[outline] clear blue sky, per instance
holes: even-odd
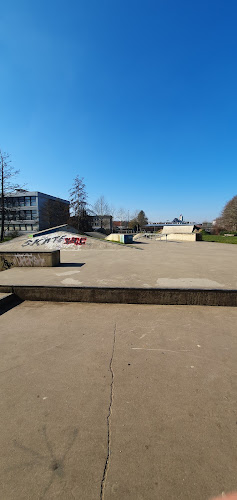
[[[37,190],[68,199],[68,191],[76,175],[84,177],[91,205],[102,194],[113,205],[130,211],[144,209],[150,221],[168,220],[183,213],[185,220],[211,220],[219,214],[225,203],[237,193],[237,0],[63,0],[12,0],[1,3],[0,20],[0,147],[11,154],[14,166],[21,171],[18,181],[27,183],[27,189]]]

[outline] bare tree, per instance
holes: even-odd
[[[237,231],[237,195],[236,195],[228,202],[227,202],[221,214],[221,216],[218,220],[219,225],[230,231]]]
[[[117,216],[120,223],[120,231],[122,231],[122,227],[126,225],[127,221],[126,220],[126,212],[124,208],[122,207],[120,207],[117,213]]]
[[[101,195],[97,200],[94,205],[93,208],[96,214],[99,215],[108,215],[110,211],[110,209],[109,205],[106,201],[103,195]]]
[[[86,230],[88,225],[87,202],[87,197],[86,187],[84,183],[84,178],[81,178],[77,175],[73,182],[73,186],[70,190],[70,207],[71,205],[73,219],[75,220],[77,229],[82,231]]]
[[[97,200],[93,206],[93,209],[97,216],[99,217],[100,221],[100,227],[102,230],[103,226],[103,216],[105,215],[109,215],[110,209],[109,205],[106,201],[104,196],[102,194]]]
[[[4,231],[5,221],[7,209],[5,201],[5,197],[19,188],[19,185],[12,182],[12,178],[19,173],[19,170],[15,170],[11,164],[11,162],[9,154],[0,150],[0,183],[1,187],[0,202],[1,202],[0,207],[1,227],[1,231],[0,240],[2,243],[4,236]]]
[[[113,221],[115,216],[116,210],[116,208],[112,205],[110,205],[110,214],[112,217],[112,232],[114,232],[114,228]]]

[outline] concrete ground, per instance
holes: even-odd
[[[1,429],[0,458],[1,471],[0,498],[6,500],[46,499],[131,500],[206,500],[214,495],[237,489],[236,460],[237,428],[236,402],[237,384],[236,370],[237,348],[236,324],[237,309],[216,307],[112,305],[34,302],[24,302],[0,317],[1,395],[0,425]]]
[[[61,266],[52,268],[14,268],[0,273],[0,285],[49,285],[113,287],[166,288],[237,289],[236,259],[237,255],[237,245],[232,245],[202,242],[175,242],[147,241],[141,240],[132,246],[127,247],[114,244],[105,250],[83,246],[75,251],[61,251]],[[106,242],[101,242],[102,246]]]

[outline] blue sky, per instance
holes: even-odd
[[[237,90],[237,4],[235,0],[179,0],[33,0],[1,2],[0,21],[0,147],[11,154],[13,165],[21,170],[17,181],[27,184],[28,189],[37,190],[68,199],[68,192],[76,175],[84,178],[91,205],[101,194],[117,209],[123,207],[126,212],[143,209],[151,221],[168,220],[183,213],[185,220],[196,221],[210,220],[218,216],[225,203],[237,193]]]

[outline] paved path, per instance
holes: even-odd
[[[71,304],[34,302],[25,302],[0,317],[1,396],[0,426],[1,430],[0,457],[1,478],[0,497],[5,500],[47,499],[68,500],[155,500],[208,500],[211,496],[236,489],[236,458],[237,430],[236,405],[237,379],[236,375],[237,343],[236,330],[237,308],[229,308]]]
[[[119,249],[116,244],[116,250],[87,249],[84,246],[82,251],[61,251],[61,266],[52,268],[14,268],[0,273],[0,285],[50,285],[112,287],[167,288],[192,288],[237,289],[237,273],[236,269],[237,253],[237,245],[232,245],[202,242],[184,243],[150,241],[146,243],[138,243],[133,247]]]

